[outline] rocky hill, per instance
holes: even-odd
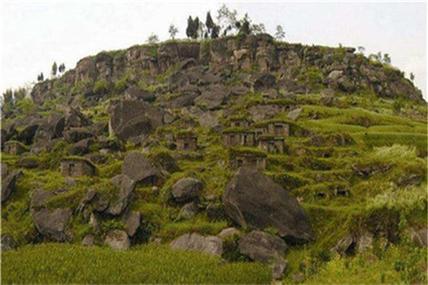
[[[18,247],[17,251],[7,251],[4,256],[10,278],[1,280],[17,283],[31,280],[33,264],[22,268],[15,262],[21,253],[37,255],[58,245],[35,245],[36,254],[27,245],[54,242],[91,246],[105,245],[114,249],[157,250],[165,254],[179,250],[202,252],[241,266],[232,279],[222,279],[222,272],[211,279],[179,279],[185,282],[267,282],[271,278],[292,282],[347,282],[352,269],[368,282],[426,282],[426,167],[427,145],[426,104],[419,90],[398,69],[369,59],[352,48],[335,48],[278,42],[266,34],[197,41],[174,41],[153,45],[134,46],[125,50],[105,52],[81,59],[74,68],[60,77],[37,83],[31,91],[31,98],[16,98],[3,106],[2,129],[2,251]],[[133,279],[104,279],[95,274],[82,279],[89,283],[140,282]],[[272,266],[247,275],[249,260]],[[40,282],[65,282],[52,271],[52,279],[39,279]],[[364,271],[362,265],[369,261],[374,270]],[[166,278],[146,282],[175,282]],[[85,254],[78,246],[76,253]]]

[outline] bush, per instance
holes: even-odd
[[[96,94],[100,94],[107,93],[109,91],[110,87],[110,83],[103,79],[96,81],[93,88],[93,92]]]

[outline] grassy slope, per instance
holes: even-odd
[[[269,166],[266,173],[272,176],[303,201],[302,205],[310,216],[316,233],[316,241],[306,246],[293,248],[286,254],[289,264],[287,282],[294,273],[303,272],[306,280],[311,283],[374,282],[422,282],[427,279],[423,273],[426,267],[425,250],[418,250],[404,240],[385,251],[373,250],[361,256],[342,258],[330,255],[329,249],[342,237],[351,231],[375,211],[400,211],[400,230],[403,234],[407,226],[426,226],[426,150],[427,138],[426,123],[419,118],[426,116],[426,108],[419,106],[419,117],[411,116],[412,107],[410,101],[400,114],[393,112],[393,102],[366,96],[339,96],[336,106],[329,107],[319,106],[319,94],[298,97],[296,103],[303,107],[303,113],[295,124],[317,133],[347,133],[355,140],[354,144],[343,146],[330,145],[318,147],[310,145],[307,137],[294,137],[287,139],[290,154],[269,156]],[[267,275],[259,266],[252,269],[251,265],[238,265],[218,266],[218,260],[195,254],[178,255],[162,247],[145,246],[136,248],[127,253],[117,253],[104,248],[86,249],[77,246],[53,245],[32,246],[3,255],[2,282],[23,282],[27,280],[44,282],[108,282],[123,283],[147,281],[152,282],[240,282],[251,283],[267,281]],[[189,221],[175,221],[179,209],[166,203],[171,185],[181,177],[191,175],[204,180],[204,196],[211,194],[220,196],[233,171],[227,167],[227,150],[221,146],[220,135],[201,128],[196,128],[203,158],[199,160],[184,156],[178,160],[180,171],[171,175],[160,190],[160,196],[152,195],[150,188],[139,187],[136,191],[136,199],[132,205],[133,209],[141,211],[153,237],[160,237],[166,242],[185,232],[196,231],[205,234],[215,234],[228,225],[227,221],[209,221],[203,212]],[[64,180],[58,173],[58,158],[66,154],[66,147],[62,146],[53,152],[39,155],[47,169],[27,170],[18,184],[18,190],[2,210],[2,233],[10,233],[21,243],[34,232],[28,210],[29,197],[32,190],[40,187],[50,191],[64,186]],[[108,178],[119,172],[123,155],[109,155],[107,163],[99,165],[100,177],[79,179],[69,192],[51,202],[52,206],[73,205],[79,201],[89,186],[100,191],[106,191]],[[52,272],[30,273],[40,266],[59,263],[46,258],[42,264],[33,261],[51,251],[57,253],[57,258],[71,261],[51,270],[59,270],[58,276]],[[366,178],[357,177],[352,170],[354,164],[375,165],[390,164],[389,170]],[[400,179],[414,173],[421,175],[423,179],[419,186],[407,187],[394,186]],[[79,243],[83,235],[91,230],[78,219],[74,219],[72,225],[75,235],[75,243]],[[188,274],[178,270],[172,256],[192,265],[196,269]],[[331,189],[339,184],[350,191],[350,197],[336,197]],[[134,269],[124,274],[113,274],[109,271],[95,268],[121,268],[126,265]],[[14,165],[19,158],[2,154],[2,161]],[[245,114],[245,104],[235,104],[230,107],[238,113]],[[97,105],[97,119],[105,119],[105,109]],[[95,256],[101,256],[103,266],[99,267],[90,260]],[[80,278],[74,270],[81,267],[89,276]],[[252,102],[257,95],[250,94],[245,98],[240,98],[244,103]],[[297,156],[293,151],[302,147],[310,153]],[[144,267],[154,259],[158,272]],[[150,152],[166,150],[164,143],[161,139],[159,145]],[[120,227],[120,223],[106,222],[105,229]],[[330,149],[333,153],[326,158],[317,154]],[[316,199],[317,192],[327,192],[327,198]],[[183,128],[178,124],[172,124],[168,129],[174,131]],[[286,113],[279,113],[276,118],[286,118]],[[141,150],[128,144],[127,150]],[[75,266],[73,260],[81,260]],[[89,115],[94,110],[86,110]],[[379,271],[387,271],[385,276]]]
[[[2,254],[2,284],[14,283],[51,284],[65,283],[108,284],[164,283],[269,283],[271,279],[269,268],[255,263],[224,263],[217,257],[191,252],[174,251],[164,246],[140,246],[124,252],[115,251],[105,248],[85,248],[81,246],[54,244],[45,244],[37,246],[27,246],[17,251],[13,251]]]

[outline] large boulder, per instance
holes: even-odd
[[[132,211],[126,215],[124,220],[125,224],[125,229],[127,233],[130,237],[134,236],[137,232],[140,226],[141,222],[141,214],[140,212]]]
[[[151,102],[155,101],[156,97],[155,94],[152,93],[141,89],[135,86],[130,86],[126,91],[126,97],[130,99],[140,100],[142,101]]]
[[[130,241],[126,232],[121,230],[113,230],[109,232],[108,232],[105,238],[105,239],[104,243],[110,247],[115,250],[127,250],[130,246]]]
[[[253,260],[256,261],[267,263],[279,257],[282,257],[287,249],[288,248],[284,240],[280,238],[261,231],[252,231],[242,237],[239,241],[239,249],[240,253],[247,256]]]
[[[161,172],[154,164],[153,162],[142,153],[138,152],[129,152],[126,156],[123,163],[122,168],[122,173],[126,175],[130,178],[136,182],[139,182],[145,184],[157,184],[162,177]]]
[[[269,227],[277,229],[280,236],[293,243],[299,243],[313,240],[313,232],[308,218],[300,206],[295,198],[288,194],[288,192],[270,178],[264,175],[255,169],[244,167],[239,169],[232,179],[228,183],[226,190],[223,196],[223,202],[226,214],[235,222],[243,227],[248,227],[256,229],[263,229]]]
[[[5,234],[1,236],[1,251],[4,252],[11,250],[12,250],[16,249],[17,245],[16,241],[13,238],[13,237],[7,234]]]
[[[163,124],[163,120],[164,112],[156,107],[139,100],[121,100],[112,104],[109,109],[110,114],[111,114],[109,127],[112,133],[122,140],[128,140],[128,139],[146,135],[148,134]]]
[[[218,109],[226,100],[230,93],[224,86],[220,85],[215,85],[210,87],[205,90],[203,90],[201,95],[195,99],[195,103],[196,105],[209,110]]]
[[[179,237],[172,241],[170,245],[172,249],[177,249],[194,251],[198,251],[213,255],[221,256],[223,251],[223,243],[221,239],[217,237],[213,236],[207,236],[205,237],[197,233],[188,233]]]
[[[240,253],[246,256],[255,261],[264,263],[271,264],[272,271],[272,275],[273,279],[278,279],[282,278],[284,272],[287,266],[287,261],[282,258],[287,248],[286,242],[280,238],[276,236],[271,235],[261,231],[253,231],[240,238],[238,246]]]
[[[7,201],[15,190],[16,186],[16,183],[18,179],[22,174],[22,172],[18,170],[19,171],[12,171],[8,174],[6,167],[3,167],[4,164],[2,162],[2,179],[1,198],[1,202],[3,203]]]
[[[189,177],[188,177],[178,180],[172,187],[171,193],[173,198],[176,202],[183,203],[199,199],[200,193],[203,187],[203,185],[201,181],[197,179]]]
[[[122,214],[129,204],[132,198],[132,195],[135,188],[135,183],[132,179],[125,175],[121,174],[116,176],[111,179],[112,184],[118,189],[118,191],[115,196],[110,202],[108,208],[106,209],[106,213],[116,216]]]
[[[254,88],[254,90],[259,91],[268,89],[275,88],[276,83],[276,79],[274,75],[271,73],[262,73],[255,78],[253,86]]]
[[[71,143],[75,143],[91,137],[93,137],[93,132],[87,128],[79,127],[73,127],[63,132],[64,138],[67,142]]]
[[[33,221],[39,233],[43,236],[49,240],[52,240],[62,242],[66,241],[70,239],[70,235],[67,231],[67,227],[70,220],[72,216],[72,211],[68,208],[60,208],[52,210],[45,208],[36,211],[32,211]]]

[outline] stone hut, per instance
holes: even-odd
[[[263,128],[263,134],[274,136],[279,136],[288,137],[290,134],[290,125],[288,122],[280,121],[269,121],[258,125],[257,127],[262,128]]]
[[[262,136],[258,138],[259,143],[258,145],[260,149],[266,152],[273,153],[284,153],[285,151],[284,137],[278,136]]]
[[[90,161],[84,158],[80,157],[67,157],[61,161],[61,165],[60,166],[61,170],[61,174],[64,176],[94,176],[96,173],[96,168],[94,164]]]
[[[246,118],[240,117],[230,118],[230,127],[233,128],[249,128],[253,122],[252,120]]]
[[[192,151],[197,150],[197,137],[194,133],[190,132],[183,132],[176,135],[176,137],[175,142],[177,151],[178,150],[187,151]]]
[[[239,129],[241,128],[237,129],[229,129],[224,131],[223,134],[223,141],[224,145],[229,146],[252,146],[256,145],[256,136],[254,131]]]
[[[231,150],[229,157],[229,162],[231,167],[234,168],[238,168],[244,166],[246,166],[256,168],[260,170],[264,170],[266,167],[266,159],[267,155],[265,153],[253,150],[238,150],[234,149],[236,150]]]
[[[21,142],[15,141],[9,141],[4,143],[4,152],[9,154],[18,155],[28,151],[27,147],[23,144]]]

